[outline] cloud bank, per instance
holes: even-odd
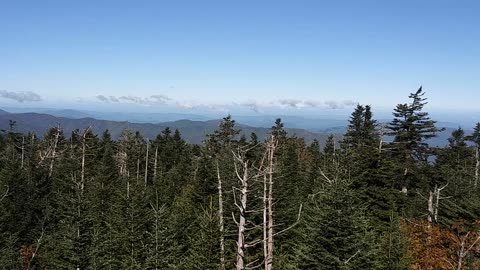
[[[0,90],[0,97],[16,101],[21,103],[26,102],[35,102],[42,101],[42,100],[41,96],[34,92],[30,91],[14,91]]]
[[[171,100],[170,98],[164,95],[152,95],[148,97],[142,97],[129,95],[127,96],[118,96],[120,97],[113,96],[97,95],[96,98],[98,101],[105,102],[115,102],[113,103],[123,102],[134,103],[144,105],[157,105],[166,104],[168,100],[169,101]]]
[[[165,95],[159,94],[146,97],[135,96],[129,95],[125,96],[113,96],[97,95],[96,98],[97,101],[112,103],[132,103],[142,105],[154,106],[155,105],[167,105],[174,106],[185,109],[207,109],[217,111],[225,111],[233,107],[243,107],[258,113],[265,109],[278,107],[299,109],[300,108],[339,109],[356,105],[357,102],[350,100],[339,101],[329,100],[322,101],[314,100],[303,100],[291,98],[287,98],[270,101],[260,101],[253,99],[241,102],[220,103],[212,103],[188,100],[175,100]]]
[[[291,107],[296,108],[303,104],[304,103],[300,100],[294,99],[281,99],[277,102],[281,105],[283,105]]]

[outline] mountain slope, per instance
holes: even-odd
[[[16,130],[23,133],[34,132],[40,137],[50,128],[59,125],[63,128],[64,132],[67,136],[75,129],[81,129],[91,126],[96,134],[102,134],[107,128],[114,138],[118,138],[125,128],[129,128],[135,131],[139,131],[144,137],[153,139],[167,127],[173,129],[179,129],[184,139],[189,143],[200,144],[205,139],[206,135],[214,132],[218,127],[220,120],[197,121],[187,120],[180,120],[155,124],[149,123],[135,123],[124,121],[119,121],[101,120],[93,118],[83,118],[75,119],[38,113],[9,113],[0,109],[0,129],[9,129],[9,120],[16,121]],[[338,140],[346,130],[346,127],[338,126],[319,132],[312,132],[304,129],[292,128],[286,128],[289,135],[304,138],[307,143],[311,143],[316,138],[323,146],[329,134],[336,134]],[[261,140],[265,139],[269,132],[269,128],[263,127],[254,127],[237,123],[237,128],[241,129],[243,134],[248,137],[254,131]],[[438,146],[442,147],[447,145],[447,140],[451,133],[455,129],[447,127],[445,131],[439,133],[437,137],[433,138],[428,141],[431,146]],[[471,130],[465,130],[466,134],[470,134]],[[393,138],[386,138],[387,141]]]
[[[91,126],[96,134],[100,134],[107,129],[111,132],[113,138],[118,138],[121,133],[125,128],[129,128],[135,131],[139,131],[144,137],[153,139],[167,127],[171,128],[172,130],[177,129],[181,132],[182,136],[187,142],[199,144],[204,140],[206,135],[212,133],[217,129],[220,120],[201,121],[181,120],[156,124],[146,123],[133,123],[125,121],[116,121],[100,120],[92,118],[86,118],[74,119],[62,117],[58,117],[47,114],[31,113],[12,113],[8,114],[0,114],[0,129],[9,129],[9,120],[16,121],[16,130],[23,133],[34,132],[41,136],[50,128],[59,125],[63,128],[64,132],[67,136],[76,129],[82,129]],[[289,136],[296,136],[304,138],[308,144],[316,139],[323,143],[329,134],[314,133],[303,129],[287,129]],[[254,131],[260,139],[265,139],[269,132],[269,128],[253,127],[239,124],[238,126],[247,137]]]

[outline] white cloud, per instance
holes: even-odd
[[[26,102],[35,102],[42,101],[42,99],[40,95],[31,91],[14,91],[0,90],[0,97],[13,100],[21,103]]]
[[[346,106],[354,106],[358,104],[358,102],[351,100],[347,100],[343,101],[343,104]]]
[[[168,96],[162,95],[152,95],[151,97],[150,95],[149,101],[155,103],[159,103],[163,104],[170,100],[171,100]]]
[[[106,102],[110,100],[109,99],[103,95],[97,95],[96,98],[100,101]]]
[[[307,106],[316,108],[317,107],[321,107],[325,104],[323,102],[319,101],[312,100],[308,100],[303,103]]]
[[[305,105],[311,107],[316,108],[335,109],[341,109],[345,107],[353,106],[357,104],[357,102],[349,100],[341,101],[336,101],[332,100],[322,101],[309,100],[304,102]]]
[[[119,102],[118,98],[117,98],[114,96],[109,96],[109,100],[112,102]]]
[[[260,108],[263,106],[257,101],[253,100],[248,100],[248,101],[240,103],[239,105],[244,106],[252,110],[257,113],[260,112]]]
[[[278,100],[279,104],[288,106],[296,108],[303,103],[301,100],[293,99],[282,99]]]
[[[106,102],[124,102],[150,106],[167,104],[170,105],[185,109],[204,109],[216,111],[227,111],[231,109],[235,106],[240,106],[245,107],[255,112],[261,112],[264,108],[285,107],[296,108],[309,107],[323,109],[340,109],[346,106],[352,106],[356,104],[356,102],[350,100],[340,101],[329,100],[327,101],[303,100],[291,98],[287,98],[275,100],[262,100],[262,101],[251,99],[242,102],[220,103],[211,103],[192,100],[176,100],[161,94],[157,94],[146,97],[132,96],[133,95],[123,96],[111,96],[97,95],[96,97],[99,101]]]
[[[169,101],[171,100],[168,96],[159,94],[155,95],[152,95],[148,97],[142,97],[129,95],[127,96],[121,96],[117,97],[115,96],[111,96],[97,95],[96,97],[99,101],[106,102],[116,102],[114,103],[123,102],[130,102],[143,105],[155,105],[166,104],[168,100]]]
[[[228,104],[210,103],[203,103],[195,101],[187,100],[182,100],[174,102],[176,103],[174,104],[178,107],[186,109],[207,109],[215,111],[228,111],[232,104]]]

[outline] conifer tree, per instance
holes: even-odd
[[[373,114],[370,106],[357,105],[351,117],[349,128],[346,133],[342,144],[345,149],[344,157],[345,161],[343,166],[348,170],[348,174],[352,181],[351,187],[357,192],[359,197],[365,202],[367,217],[372,225],[379,231],[384,230],[389,223],[391,215],[396,212],[395,205],[397,191],[392,188],[393,184],[392,164],[383,153],[379,151],[380,137],[376,129],[377,125],[377,121],[373,119]]]
[[[364,129],[365,110],[364,106],[358,104],[351,116],[347,130],[346,134],[344,136],[343,143],[350,147],[354,147],[360,145],[363,137]]]
[[[437,133],[444,129],[438,129],[435,125],[436,121],[431,120],[428,113],[422,110],[427,103],[421,86],[416,92],[409,95],[412,103],[398,104],[393,113],[394,117],[393,121],[386,127],[390,130],[389,135],[395,137],[391,146],[393,152],[398,159],[398,163],[403,165],[403,172],[399,183],[402,192],[407,193],[409,188],[422,186],[421,180],[416,173],[419,167],[427,165],[428,158],[432,153],[426,140],[435,137]]]
[[[375,248],[373,240],[373,235],[370,231],[367,221],[364,215],[364,208],[356,196],[354,191],[349,186],[348,182],[344,180],[340,180],[326,186],[322,191],[312,196],[309,202],[306,206],[305,218],[302,228],[302,241],[306,246],[301,250],[299,264],[297,269],[373,269],[376,264],[375,259]]]
[[[474,130],[471,136],[468,136],[466,139],[474,143],[475,155],[474,179],[474,183],[475,189],[478,185],[479,178],[480,164],[480,122],[475,125]]]
[[[183,266],[187,269],[196,269],[200,270],[205,269],[219,269],[222,267],[220,257],[220,252],[218,242],[218,212],[214,207],[212,196],[210,202],[207,207],[201,210],[197,215],[195,224],[197,224],[198,228],[197,232],[192,237],[189,244],[190,246],[189,253]]]
[[[448,140],[449,144],[444,148],[436,149],[437,155],[436,154],[435,170],[437,173],[435,174],[434,183],[438,189],[444,187],[438,197],[432,203],[435,221],[445,224],[453,224],[461,219],[469,221],[473,221],[472,211],[476,213],[475,205],[479,197],[475,191],[473,168],[475,155],[471,148],[467,147],[465,132],[460,128],[454,130]]]
[[[323,149],[323,152],[326,154],[334,154],[336,149],[336,145],[335,136],[336,135],[330,134],[327,138],[325,145]]]

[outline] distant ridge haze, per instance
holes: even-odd
[[[33,112],[23,113],[11,113],[0,109],[0,128],[9,129],[9,120],[16,121],[16,130],[23,133],[30,132],[35,132],[38,136],[42,136],[50,128],[60,124],[67,136],[75,129],[82,129],[92,125],[95,134],[100,134],[108,129],[114,138],[118,138],[123,130],[128,128],[134,131],[139,131],[146,138],[153,139],[167,127],[179,130],[186,141],[190,143],[199,144],[205,140],[206,135],[214,132],[218,127],[220,119],[213,119],[209,117],[184,114],[153,113],[139,114],[147,117],[140,121],[113,121],[109,116],[119,119],[123,117],[129,117],[127,113],[116,114],[93,112],[85,112],[73,110],[53,110],[43,109],[43,111],[49,111],[54,114]],[[335,134],[339,140],[346,129],[348,120],[307,118],[296,116],[281,116],[289,136],[303,137],[308,144],[317,139],[323,146],[329,134]],[[260,140],[266,138],[275,120],[276,116],[232,116],[237,123],[237,126],[248,138],[252,132],[256,133]],[[448,138],[453,130],[459,127],[459,124],[450,122],[438,122],[438,126],[447,128],[444,132],[439,133],[437,137],[428,142],[433,146],[445,146]],[[386,122],[391,121],[386,119],[380,119],[379,122]],[[466,134],[470,133],[470,129],[466,128]],[[153,120],[150,122],[142,122],[149,119]],[[190,117],[194,119],[184,119]]]
[[[183,138],[189,143],[200,144],[205,140],[207,134],[213,133],[218,127],[220,120],[197,121],[187,120],[181,120],[152,124],[154,123],[134,123],[126,121],[120,121],[100,120],[93,118],[81,118],[75,119],[63,117],[57,117],[49,114],[33,113],[0,113],[0,129],[9,129],[9,120],[16,121],[15,131],[25,133],[34,132],[39,136],[43,136],[47,130],[57,125],[61,126],[65,135],[67,136],[76,129],[82,129],[92,125],[94,133],[100,134],[108,129],[114,139],[118,138],[123,130],[127,128],[135,131],[139,131],[145,138],[152,139],[162,132],[167,127],[173,130],[178,129],[181,133]],[[311,143],[315,139],[319,140],[322,144],[326,139],[328,134],[315,133],[302,129],[286,128],[289,135],[304,138],[307,143]],[[236,127],[241,130],[248,138],[252,132],[256,133],[259,139],[265,139],[270,130],[269,128],[257,127],[253,127],[237,123]]]

